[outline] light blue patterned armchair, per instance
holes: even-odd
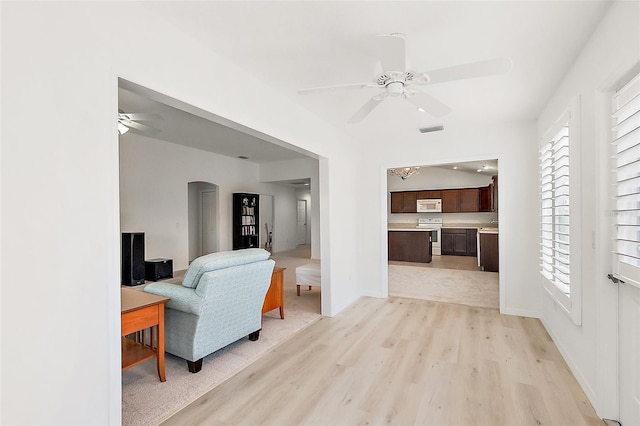
[[[184,277],[182,285],[163,282],[151,283],[144,288],[146,292],[171,298],[166,304],[165,315],[165,348],[167,352],[185,359],[192,374],[200,371],[204,357],[246,336],[251,340],[258,340],[261,328],[262,308],[269,285],[275,262],[269,258],[270,254],[265,250],[256,248],[242,250],[214,253],[197,258],[191,264]]]

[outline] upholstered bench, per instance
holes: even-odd
[[[319,262],[315,262],[302,265],[296,268],[296,274],[297,296],[300,296],[300,286],[309,286],[310,291],[312,286],[321,286],[321,270]]]

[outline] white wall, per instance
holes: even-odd
[[[359,247],[362,257],[368,259],[377,258],[379,267],[363,269],[364,276],[360,281],[366,294],[387,295],[387,220],[388,204],[387,169],[411,164],[430,165],[465,161],[499,159],[500,236],[500,304],[502,313],[534,316],[538,315],[540,294],[536,286],[538,257],[538,206],[537,201],[538,185],[536,128],[533,122],[506,124],[487,127],[453,125],[444,127],[448,130],[431,135],[426,139],[409,131],[404,135],[384,134],[370,135],[369,144],[372,148],[363,152],[359,165],[361,181],[370,183],[360,188],[360,211],[364,212],[359,229]]]
[[[175,270],[187,269],[188,265],[189,234],[188,183],[194,181],[209,182],[218,186],[219,219],[218,246],[220,251],[232,250],[232,194],[236,191],[274,195],[275,210],[283,214],[275,216],[275,226],[278,231],[278,250],[295,249],[296,222],[290,222],[289,206],[295,205],[295,189],[280,185],[258,183],[258,165],[245,161],[129,133],[120,136],[120,203],[122,232],[145,232],[147,258],[163,257],[172,258]]]
[[[576,159],[581,170],[581,244],[576,248],[582,256],[581,265],[570,265],[579,269],[582,289],[582,325],[577,325],[542,290],[542,278],[538,276],[537,285],[543,295],[541,309],[544,324],[600,416],[613,419],[617,418],[616,350],[617,320],[617,291],[605,278],[610,255],[608,251],[609,229],[606,223],[600,228],[597,221],[606,222],[608,216],[603,214],[607,209],[606,190],[603,180],[606,174],[609,131],[605,130],[610,123],[610,103],[604,99],[605,111],[600,111],[601,94],[615,88],[614,84],[640,62],[640,2],[614,2],[614,3],[558,88],[543,110],[538,123],[538,132],[540,137],[575,97],[580,96],[580,110],[576,118],[580,121],[580,156]]]
[[[243,70],[231,64],[152,13],[140,2],[95,2],[2,2],[1,24],[2,32],[2,156],[1,160],[2,292],[2,411],[1,424],[119,424],[121,415],[120,317],[118,138],[116,132],[118,76],[315,153],[323,159],[318,184],[323,198],[320,211],[323,258],[323,314],[334,315],[358,298],[355,217],[341,212],[355,210],[355,179],[344,182],[338,176],[351,177],[356,153],[348,147],[353,141]],[[35,268],[45,272],[25,284],[25,276]],[[186,241],[177,237],[176,241],[186,253]],[[24,316],[27,299],[29,315]]]

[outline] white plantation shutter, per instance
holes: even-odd
[[[638,75],[616,92],[613,98],[613,125],[612,129],[613,137],[613,190],[615,207],[614,224],[614,272],[621,280],[640,287],[640,75]]]
[[[569,152],[570,131],[569,124],[570,114],[566,112],[555,127],[547,133],[548,137],[540,151],[541,220],[541,274],[556,287],[558,291],[568,297],[570,293],[570,204],[570,175]]]

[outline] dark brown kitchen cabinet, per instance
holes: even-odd
[[[479,196],[479,188],[472,188],[470,189],[452,189],[442,190],[442,213],[479,212],[480,203]]]
[[[388,260],[399,261],[427,263],[432,262],[432,253],[431,232],[421,231],[388,231]]]
[[[466,229],[466,238],[467,248],[466,255],[473,256],[477,256],[477,229]]]
[[[491,185],[479,189],[479,212],[491,212],[492,206]]]
[[[459,212],[479,212],[479,188],[473,188],[471,189],[461,189],[458,191],[459,201]]]
[[[491,191],[491,211],[494,212],[498,212],[498,176],[496,175],[491,178],[493,179],[492,180],[490,185]]]
[[[417,197],[417,199],[441,199],[441,191],[419,191]]]
[[[499,257],[498,234],[488,233],[482,233],[479,235],[480,241],[480,265],[484,271],[495,272],[499,272]]]
[[[447,190],[441,190],[442,200],[442,213],[454,213],[458,212],[458,190],[454,189]]]
[[[493,176],[491,182],[488,186],[483,188],[479,188],[480,194],[480,201],[479,212],[498,212],[497,184],[497,180],[498,176]]]
[[[466,255],[467,249],[467,242],[466,229],[445,229],[443,228],[441,232],[441,251],[442,255]]]
[[[442,228],[441,233],[441,255],[477,256],[477,229]]]
[[[391,213],[417,213],[417,207],[418,191],[407,191],[405,192],[391,192]]]
[[[401,192],[392,192],[391,195],[391,213],[403,213],[403,193]]]

